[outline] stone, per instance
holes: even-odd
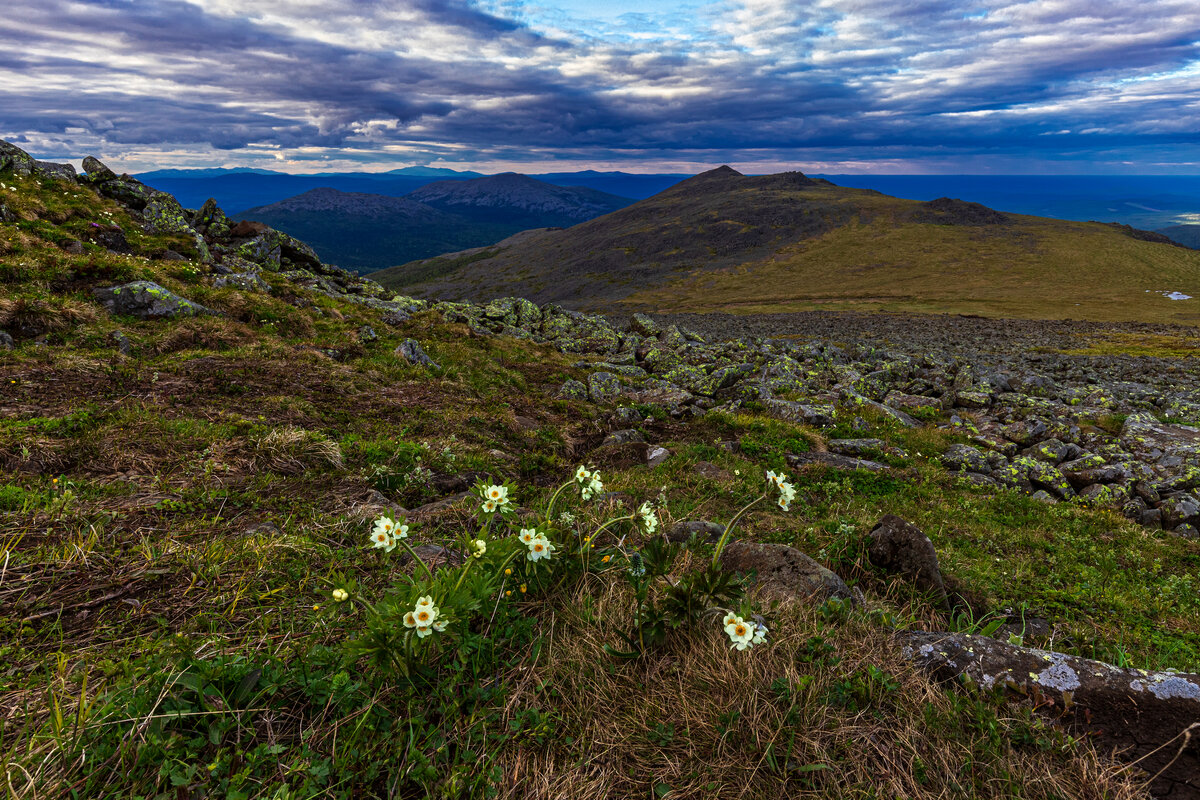
[[[420,366],[432,369],[441,369],[440,365],[429,357],[418,342],[414,339],[408,337],[392,352],[413,366]]]
[[[797,549],[785,545],[740,541],[728,543],[718,560],[722,570],[739,573],[754,573],[756,585],[789,598],[822,601],[829,598],[853,600],[853,593],[840,577]]]
[[[127,336],[122,331],[113,331],[110,337],[117,347],[119,353],[124,356],[131,356],[132,347],[131,343]]]
[[[628,328],[632,332],[645,336],[651,337],[658,336],[662,330],[660,326],[650,317],[641,313],[636,313],[632,315]]]
[[[962,444],[954,444],[949,447],[939,460],[949,470],[956,472],[973,472],[983,474],[989,474],[992,468],[985,453],[971,446]]]
[[[733,476],[730,472],[708,461],[700,461],[693,466],[692,471],[699,476],[712,480],[725,482],[732,480]]]
[[[941,605],[946,603],[947,595],[934,546],[930,539],[916,526],[895,515],[889,514],[879,520],[869,533],[868,555],[871,563],[888,573],[905,577],[919,589],[933,595]]]
[[[830,451],[838,454],[858,457],[872,453],[884,452],[890,449],[883,440],[874,438],[863,438],[861,439],[833,439],[828,441],[827,445]]]
[[[686,543],[694,539],[701,542],[714,543],[718,542],[725,530],[725,526],[715,522],[700,520],[693,520],[676,523],[666,531],[665,535],[668,540],[674,543]]]
[[[571,379],[567,379],[559,389],[557,396],[563,399],[584,400],[588,400],[588,388],[582,382]]]
[[[1188,523],[1184,523],[1177,526],[1171,530],[1171,534],[1178,537],[1190,539],[1195,539],[1200,538],[1200,529],[1195,525]]]
[[[250,291],[270,293],[270,285],[256,272],[247,272],[245,273],[233,273],[216,277],[213,281],[214,288],[233,288],[245,291]]]
[[[773,417],[794,423],[811,425],[818,427],[829,427],[835,424],[835,411],[832,406],[820,405],[808,405],[792,401],[773,399],[768,399],[763,402],[766,412]]]
[[[803,452],[805,453],[787,454],[786,459],[789,465],[799,468],[813,464],[817,464],[844,470],[866,470],[872,472],[879,472],[887,469],[885,465],[873,461],[826,452]]]
[[[593,402],[602,403],[610,402],[620,394],[621,390],[620,378],[609,372],[596,372],[588,375],[588,395]]]
[[[109,312],[115,315],[135,317],[139,319],[156,319],[186,317],[215,313],[205,307],[177,295],[154,282],[148,281],[136,281],[120,286],[94,289],[93,294]]]
[[[664,463],[671,454],[671,451],[661,446],[652,446],[648,448],[646,455],[646,463],[649,468],[654,468]]]
[[[1130,762],[1138,761],[1138,768],[1156,779],[1147,787],[1154,797],[1200,797],[1200,749],[1194,745],[1181,749],[1181,733],[1200,719],[1200,674],[1121,668],[1105,663],[1066,654],[1010,644],[978,635],[900,630],[896,635],[901,654],[921,669],[955,686],[965,679],[982,690],[1005,689],[1020,697],[1039,697],[1039,703],[1055,702],[1046,712],[1089,740],[1094,747]]]
[[[0,331],[0,350],[8,351],[13,349],[15,345],[13,337],[5,331]]]
[[[621,445],[633,442],[645,443],[645,438],[639,431],[631,429],[626,429],[613,432],[604,439],[601,446]]]
[[[0,140],[0,172],[11,171],[18,175],[29,175],[33,173],[37,162],[30,155],[20,148],[4,140]]]
[[[1130,498],[1130,491],[1127,487],[1116,484],[1093,484],[1082,489],[1074,499],[1080,504],[1092,508],[1103,508],[1113,510],[1121,509]]]
[[[1200,500],[1191,495],[1180,493],[1167,498],[1160,502],[1158,507],[1162,514],[1163,526],[1168,529],[1173,529],[1186,522],[1200,521]]]
[[[379,338],[378,335],[370,325],[364,325],[357,329],[356,334],[360,342],[366,343],[375,341]]]

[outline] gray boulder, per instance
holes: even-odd
[[[985,690],[1004,688],[1021,697],[1037,696],[1056,704],[1046,711],[1089,739],[1096,746],[1137,764],[1147,775],[1156,776],[1148,788],[1155,797],[1200,797],[1200,747],[1196,746],[1197,729],[1193,728],[1190,746],[1181,734],[1200,719],[1200,675],[1124,668],[1065,654],[1008,644],[986,637],[957,633],[902,631],[897,634],[903,655],[939,679],[956,683],[965,678]]]
[[[665,535],[668,540],[675,543],[686,543],[694,538],[700,542],[716,543],[724,533],[725,526],[714,522],[703,520],[691,520],[677,523],[667,530]]]
[[[585,400],[588,398],[588,390],[586,385],[579,381],[571,379],[567,379],[558,390],[557,396],[564,399]]]
[[[946,604],[947,596],[935,549],[930,539],[917,527],[897,516],[889,514],[879,520],[869,533],[868,555],[871,563],[888,573],[900,575],[908,579],[919,589],[930,593],[942,604]]]
[[[184,317],[216,313],[201,305],[181,297],[154,282],[148,281],[136,281],[124,285],[93,290],[93,295],[111,313],[115,315],[135,317],[139,319],[156,319]]]
[[[852,592],[841,578],[802,552],[786,545],[740,541],[728,543],[718,560],[722,570],[739,573],[755,573],[757,586],[790,598],[824,600],[828,598],[853,599]]]
[[[440,365],[429,357],[418,342],[415,339],[407,338],[394,350],[394,354],[403,359],[411,365],[416,366],[421,366],[433,369],[441,369]]]
[[[594,402],[601,403],[609,402],[617,397],[621,391],[620,379],[614,374],[609,372],[595,372],[588,376],[588,395]]]

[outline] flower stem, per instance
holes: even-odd
[[[558,498],[564,490],[573,485],[575,481],[571,480],[559,487],[552,496],[546,511],[546,515],[547,523],[553,519],[553,508]]]
[[[415,552],[405,539],[401,539],[400,542],[402,546],[406,549],[413,559],[421,565],[431,581],[434,579],[434,575],[429,567]]]
[[[767,493],[764,492],[737,512],[727,525],[724,532],[717,544],[712,561],[714,568],[718,565],[719,558],[724,549],[733,530],[744,514],[752,507],[763,500],[767,497]]]

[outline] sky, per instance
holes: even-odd
[[[43,158],[74,161],[90,153],[130,173],[157,168],[256,167],[292,172],[377,171],[418,164],[483,171],[549,172],[585,169],[691,173],[726,163],[744,172],[947,174],[1200,174],[1200,2],[1193,0],[734,0],[675,2],[669,0],[7,0],[0,16],[0,136]]]

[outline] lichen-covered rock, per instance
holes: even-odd
[[[246,291],[263,292],[270,292],[270,285],[256,272],[244,272],[217,276],[213,281],[214,288],[234,288]]]
[[[1086,733],[1093,744],[1137,764],[1150,776],[1157,776],[1149,788],[1154,797],[1200,797],[1200,751],[1194,735],[1186,748],[1181,734],[1200,719],[1200,675],[1124,668],[1070,655],[1009,644],[981,636],[958,633],[903,631],[896,633],[902,654],[921,668],[943,680],[956,682],[964,678],[985,689],[1004,688],[1021,697],[1036,696],[1056,703],[1046,711],[1080,733]]]
[[[820,427],[828,427],[834,425],[836,411],[832,406],[822,405],[808,405],[793,401],[773,399],[762,400],[766,412],[772,417],[799,424],[805,424]]]
[[[945,604],[947,596],[934,545],[928,537],[916,526],[895,515],[889,514],[879,520],[869,533],[868,555],[871,563],[888,573],[900,575],[908,579],[919,589],[933,595],[939,603]]]
[[[810,599],[819,601],[831,598],[851,600],[853,596],[850,589],[840,577],[797,549],[781,544],[768,544],[744,541],[728,543],[718,560],[722,570],[739,573],[754,573],[756,585],[793,599]]]
[[[724,533],[725,525],[705,520],[693,520],[689,521],[678,522],[666,531],[665,536],[669,541],[676,543],[685,543],[694,539],[701,542],[716,543]]]
[[[441,369],[440,365],[431,359],[415,339],[409,338],[403,341],[394,351],[395,354],[413,366],[420,366],[432,369]]]
[[[212,314],[212,311],[201,305],[181,297],[154,282],[146,281],[137,281],[124,285],[93,290],[93,294],[109,312],[115,315],[135,317],[141,319],[156,319],[195,316],[201,314]]]
[[[608,435],[603,441],[601,446],[608,446],[621,445],[635,442],[640,443],[645,443],[645,438],[639,431],[632,429],[626,429],[613,432]]]
[[[0,140],[0,172],[10,171],[19,175],[29,175],[33,173],[37,162],[30,155],[20,148],[4,140]]]
[[[940,459],[942,464],[949,470],[957,472],[971,472],[983,474],[988,474],[992,468],[985,453],[971,446],[962,444],[954,444],[949,447]]]
[[[858,457],[874,453],[884,452],[890,449],[885,441],[875,438],[861,438],[859,439],[831,439],[827,444],[829,450],[837,454]]]
[[[643,336],[656,336],[660,334],[662,329],[650,316],[640,313],[633,314],[629,324],[629,330]]]
[[[73,183],[77,181],[77,174],[75,169],[71,164],[40,161],[35,161],[33,170],[34,174],[44,177]]]
[[[15,344],[13,337],[5,331],[0,331],[0,350],[11,350],[14,348]]]
[[[885,465],[874,461],[826,452],[802,452],[804,453],[787,454],[786,459],[789,465],[796,468],[816,464],[844,470],[864,470],[872,472],[879,472],[888,469]]]
[[[588,375],[588,395],[593,402],[602,403],[610,402],[620,394],[621,390],[620,378],[609,372],[596,372]]]
[[[557,396],[564,399],[581,400],[588,400],[588,387],[580,381],[569,379],[562,384],[558,391]]]

